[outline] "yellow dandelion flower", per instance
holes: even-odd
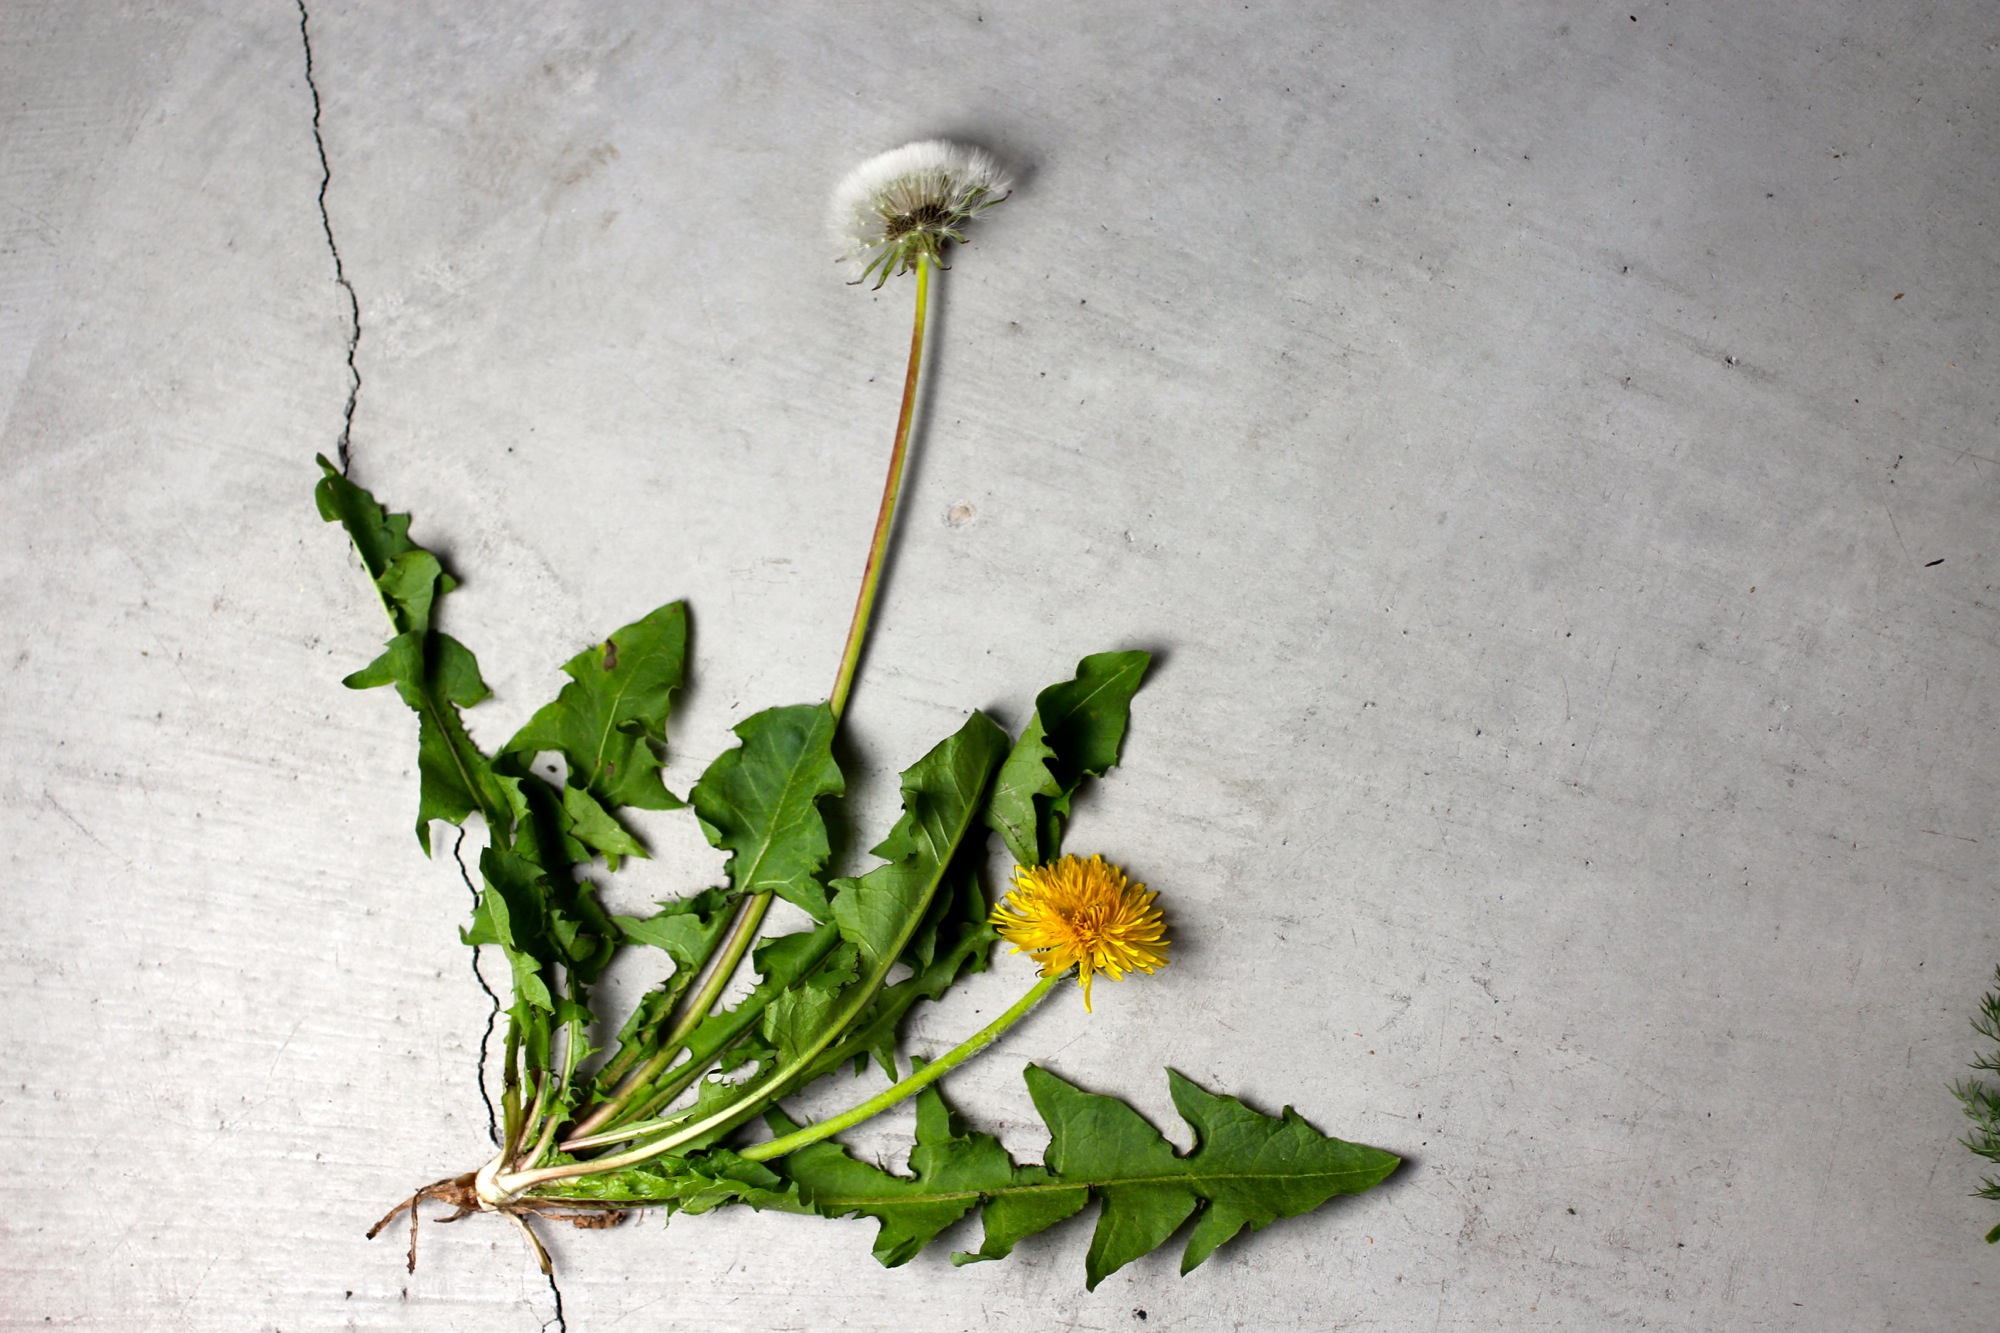
[[[1128,971],[1153,972],[1168,962],[1162,911],[1153,906],[1157,894],[1129,881],[1123,871],[1094,854],[1087,860],[1072,855],[1028,870],[1017,866],[1013,889],[996,907],[989,918],[1003,939],[1037,959],[1046,978],[1076,965],[1087,1011],[1094,972],[1102,971],[1116,981]]]

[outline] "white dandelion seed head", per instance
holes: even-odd
[[[850,172],[834,192],[830,221],[844,260],[865,260],[860,281],[876,275],[878,286],[891,275],[911,270],[921,255],[937,259],[945,242],[962,241],[962,224],[1007,196],[1011,184],[990,153],[940,140],[915,142],[871,158]]]

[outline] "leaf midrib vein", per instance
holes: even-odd
[[[813,1192],[812,1201],[816,1207],[874,1207],[917,1206],[932,1203],[1039,1193],[1047,1194],[1084,1189],[1096,1190],[1127,1185],[1176,1185],[1192,1187],[1196,1182],[1266,1181],[1299,1182],[1366,1176],[1364,1170],[1299,1173],[1259,1173],[1233,1172],[1055,1181],[1026,1185],[1012,1185],[983,1189],[972,1189],[914,1195],[829,1195]]]
[[[1065,723],[1079,714],[1097,697],[1136,671],[1142,672],[1144,667],[1122,669],[1103,679],[1102,682],[1077,701],[1075,705],[1064,712],[1061,720]]]
[[[755,845],[755,853],[750,862],[750,871],[739,880],[739,888],[753,890],[758,882],[758,873],[781,832],[788,832],[802,822],[805,812],[793,812],[781,829],[780,822],[795,791],[803,782],[802,772],[807,766],[808,751],[803,748],[797,759],[790,767],[772,808],[771,819],[766,823],[767,834]],[[815,714],[810,731],[815,735],[820,727],[821,717]]]
[[[605,749],[608,745],[608,737],[617,729],[616,719],[624,698],[635,687],[639,672],[638,667],[658,656],[665,650],[657,646],[652,651],[642,655],[628,678],[611,698],[610,707],[603,726],[600,730],[597,749],[593,757],[591,772],[593,778],[601,771]],[[617,643],[614,635],[605,642],[613,646]]]
[[[447,725],[444,707],[440,702],[430,681],[425,678],[423,690],[425,705],[445,742],[445,747],[459,773],[467,791],[473,798],[478,811],[491,824],[495,824],[495,811],[486,806],[486,794],[468,768],[451,728]]]

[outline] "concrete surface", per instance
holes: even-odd
[[[1121,771],[1088,801],[1074,833],[1163,892],[1179,953],[1162,976],[1044,1011],[947,1086],[963,1110],[1031,1157],[1040,1148],[1018,1070],[1030,1057],[1172,1121],[1161,1066],[1410,1157],[1390,1187],[1236,1244],[1184,1280],[1169,1249],[1084,1294],[1080,1223],[991,1266],[875,1268],[870,1225],[742,1214],[556,1236],[570,1329],[1981,1329],[2000,1321],[2000,1264],[1948,1084],[1977,1048],[1965,1020],[1999,959],[1999,394],[1995,342],[1999,15],[1986,3],[1014,4],[507,3],[309,5],[331,237],[360,311],[352,475],[397,504],[466,578],[449,616],[496,686],[477,733],[502,738],[559,684],[556,665],[595,636],[676,595],[693,603],[697,656],[670,781],[684,787],[746,713],[827,689],[880,482],[910,291],[846,288],[821,234],[826,191],[862,156],[933,133],[985,143],[1023,177],[947,277],[933,396],[885,610],[852,715],[862,825],[878,829],[895,771],[977,705],[1013,723],[1084,652],[1132,644],[1161,650]],[[486,1129],[471,1078],[485,1010],[456,939],[465,889],[413,845],[412,723],[391,697],[340,688],[383,635],[356,560],[311,510],[312,459],[341,436],[352,330],[334,265],[299,10],[279,0],[157,6],[10,2],[0,12],[0,621],[5,637],[0,916],[0,1324],[15,1329],[540,1329],[553,1309],[516,1236],[490,1218],[427,1231],[418,1273],[362,1229],[413,1185],[476,1164]],[[666,816],[624,902],[706,883],[715,857]],[[933,1051],[1022,980],[1018,961],[914,1032]],[[893,1157],[893,1123],[855,1141]]]

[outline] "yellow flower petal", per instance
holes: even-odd
[[[1168,962],[1163,915],[1153,904],[1157,895],[1140,884],[1129,882],[1123,871],[1094,854],[1087,860],[1072,855],[1031,869],[1017,867],[1012,890],[992,912],[990,920],[1003,938],[1041,963],[1042,976],[1054,976],[1072,966],[1077,966],[1087,1012],[1093,975],[1100,971],[1117,981],[1128,971],[1153,972]]]

